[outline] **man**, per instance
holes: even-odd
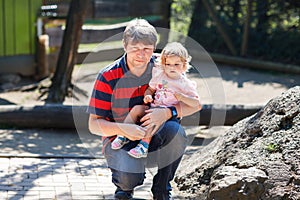
[[[123,121],[132,107],[135,105],[142,105],[145,91],[151,78],[154,61],[153,53],[156,47],[157,39],[158,35],[154,27],[145,20],[141,19],[133,19],[127,26],[123,35],[123,43],[125,54],[100,72],[95,83],[88,110],[90,114],[89,121],[89,128],[92,133],[103,137],[103,150],[108,166],[111,170],[112,174],[112,181],[117,188],[115,194],[115,199],[131,199],[135,187],[143,184],[145,176],[145,165],[158,167],[157,173],[153,179],[153,184],[151,189],[154,199],[162,200],[171,198],[171,187],[170,182],[173,178],[185,149],[187,142],[185,132],[178,122],[178,118],[189,115],[201,109],[199,108],[193,108],[181,103],[169,108],[153,108],[146,110],[146,114],[142,117],[139,125],[123,123]],[[127,151],[136,145],[140,139],[153,135],[149,148],[149,153],[147,158],[137,159],[128,155]],[[124,146],[121,150],[112,150],[110,143],[117,134],[130,139],[130,142]]]

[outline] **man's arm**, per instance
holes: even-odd
[[[195,108],[200,106],[201,108],[201,104],[199,98],[186,95],[182,93],[176,92],[175,92],[174,96],[175,96],[177,100],[182,102],[186,104],[191,107]]]
[[[144,138],[144,137],[146,133],[144,128],[134,124],[121,123],[113,122],[108,121],[96,115],[92,114],[90,114],[89,119],[89,129],[91,133],[96,135],[103,136],[108,136],[106,137],[117,135],[121,135],[131,140],[138,140]]]
[[[145,111],[146,115],[143,116],[140,121],[142,122],[142,126],[146,128],[147,130],[151,130],[151,133],[147,132],[147,135],[153,136],[152,135],[159,129],[162,124],[172,117],[171,109],[167,108],[152,108]],[[181,102],[177,103],[179,104],[174,105],[176,108],[178,115],[178,117],[184,117],[192,114],[199,111],[202,107],[200,103],[199,106],[195,107],[188,106],[188,105]]]
[[[182,102],[179,102],[179,103],[175,105],[178,115],[178,117],[183,117],[191,115],[201,110],[202,108],[202,106],[199,100],[198,101],[196,106],[190,106]]]

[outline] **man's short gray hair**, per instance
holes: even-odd
[[[149,22],[144,19],[136,19],[138,18],[131,20],[126,27],[126,28],[123,34],[123,41],[125,46],[127,46],[129,41],[131,41],[133,43],[142,43],[146,45],[153,45],[155,49],[156,46],[158,35],[156,30]]]

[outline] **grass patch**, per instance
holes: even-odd
[[[266,146],[266,150],[270,153],[275,153],[280,151],[280,146],[277,144],[271,143]]]

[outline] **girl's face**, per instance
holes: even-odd
[[[165,60],[164,70],[167,76],[172,79],[179,79],[181,75],[185,72],[184,68],[184,64],[179,56],[167,56]]]

